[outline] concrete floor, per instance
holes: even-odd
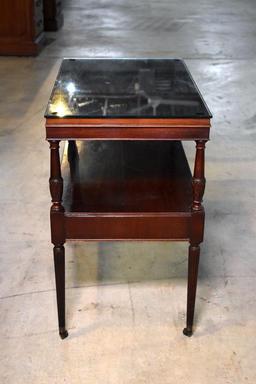
[[[48,34],[48,45],[37,58],[0,58],[0,165],[1,251],[0,293],[1,345],[0,384],[89,383],[127,383],[252,384],[256,383],[256,344],[255,340],[256,316],[255,198],[256,184],[255,159],[256,120],[255,97],[256,75],[256,9],[254,0],[196,0],[192,1],[162,0],[106,0],[98,1],[66,0],[64,28],[58,33]],[[58,337],[52,253],[49,230],[48,147],[45,138],[43,114],[62,56],[97,56],[184,57],[214,115],[211,140],[207,146],[207,188],[204,201],[207,215],[205,239],[202,249],[196,316],[196,332],[191,339],[182,335],[185,318],[187,255],[187,244],[167,243],[84,243],[67,245],[67,322],[71,336],[62,342]],[[193,159],[194,147],[189,143],[186,148],[189,158]]]

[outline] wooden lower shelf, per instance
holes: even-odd
[[[190,169],[181,143],[174,141],[77,141],[76,145],[72,141],[69,150],[65,149],[62,164],[62,172],[64,183],[63,203],[65,210],[65,230],[67,239],[109,239],[161,239],[184,240],[190,238],[192,192]]]

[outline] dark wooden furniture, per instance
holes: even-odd
[[[44,18],[44,27],[45,31],[57,31],[63,24],[63,19],[64,21],[62,10],[62,0],[43,0]]]
[[[0,55],[36,55],[39,51],[42,45],[44,39],[44,35],[43,31],[44,27],[43,16],[43,0],[1,0],[0,23]]]
[[[60,336],[64,338],[68,335],[65,325],[65,277],[64,244],[66,240],[182,240],[189,241],[188,283],[187,302],[187,323],[183,333],[188,336],[192,335],[200,246],[203,240],[204,226],[204,211],[202,200],[205,186],[204,165],[205,144],[209,138],[210,122],[211,115],[204,102],[184,62],[180,60],[168,59],[163,60],[123,59],[110,60],[66,59],[62,63],[46,112],[46,137],[50,144],[51,163],[50,189],[52,198],[51,217],[51,232],[54,251],[59,327]],[[196,153],[193,177],[190,171],[181,142],[183,140],[192,140],[196,142]],[[68,140],[68,145],[61,164],[59,153],[59,140]]]

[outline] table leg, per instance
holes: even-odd
[[[54,246],[54,258],[55,274],[56,286],[57,304],[58,310],[59,332],[61,338],[63,339],[69,335],[65,327],[65,251],[64,246]]]
[[[206,141],[196,141],[196,153],[194,169],[194,173],[192,181],[193,195],[191,227],[191,233],[189,250],[188,271],[187,303],[187,318],[186,327],[182,332],[187,336],[191,336],[193,332],[193,324],[195,304],[198,273],[198,269],[200,253],[200,248],[199,244],[203,241],[204,227],[204,209],[202,203],[205,186],[204,166],[205,160],[205,145]]]
[[[63,182],[61,175],[61,171],[59,153],[59,141],[51,140],[50,142],[51,160],[51,170],[49,182],[52,200],[52,204],[50,213],[51,223],[51,230],[52,242],[54,245],[54,263],[55,269],[56,291],[58,312],[59,332],[61,338],[63,339],[69,335],[65,327],[65,254],[64,245],[65,241],[64,218],[64,208],[61,203],[62,202]]]
[[[189,249],[188,272],[188,276],[187,299],[187,325],[185,329],[184,327],[183,333],[187,336],[191,336],[193,331],[192,330],[193,325],[194,313],[196,293],[197,284],[198,270],[199,261],[200,253],[200,249],[199,245],[195,246],[195,245],[190,244]]]

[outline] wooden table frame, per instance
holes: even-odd
[[[64,140],[70,140],[70,152],[72,152],[72,143],[77,140],[191,140],[196,142],[196,153],[192,181],[193,201],[189,215],[178,213],[169,216],[170,228],[167,235],[165,234],[166,222],[165,214],[158,216],[158,233],[149,239],[188,240],[189,244],[187,302],[187,317],[186,326],[182,332],[187,336],[191,336],[192,332],[196,293],[199,258],[200,254],[200,244],[203,240],[204,228],[204,210],[202,202],[205,186],[205,177],[204,173],[205,163],[205,145],[209,138],[210,124],[210,118],[177,118],[173,119],[143,118],[47,118],[46,123],[46,138],[50,144],[50,191],[52,199],[52,204],[50,212],[52,242],[54,246],[54,259],[59,327],[59,333],[62,339],[68,336],[65,324],[65,255],[64,244],[66,240],[74,239],[78,229],[80,227],[79,239],[84,238],[81,233],[82,215],[67,215],[62,204],[63,184],[59,151],[59,141]],[[142,220],[145,226],[154,222],[156,215],[140,214],[133,218],[134,220]],[[120,240],[116,235],[108,233],[99,237],[96,236],[93,240]],[[129,238],[129,224],[127,227],[126,240],[138,240],[133,232]],[[99,225],[105,218],[101,214],[96,214]],[[140,232],[139,239],[144,240],[150,240]],[[170,239],[170,229],[173,234]]]

